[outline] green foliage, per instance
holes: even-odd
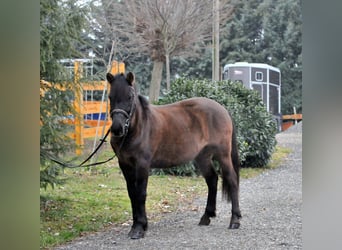
[[[70,91],[62,91],[53,84],[45,85],[41,83],[41,88],[44,92],[40,97],[40,187],[45,188],[49,185],[53,186],[61,182],[57,178],[62,168],[51,162],[48,156],[51,155],[57,156],[62,155],[75,148],[74,141],[66,134],[71,131],[74,127],[64,122],[68,114],[75,113],[71,105],[70,98]]]
[[[266,63],[279,68],[282,75],[282,85],[281,112],[284,114],[293,114],[293,106],[297,107],[297,112],[301,112],[302,108],[302,34],[301,30],[302,26],[301,1],[295,0],[276,0],[272,1],[258,0],[243,0],[234,2],[235,9],[231,19],[222,30],[221,34],[221,47],[220,56],[222,64],[232,63],[240,61],[246,61],[252,63]]]
[[[82,53],[78,50],[81,46],[83,42],[81,37],[82,35],[82,29],[85,29],[86,25],[87,9],[79,5],[76,0],[68,0],[64,1],[60,0],[41,0],[40,3],[40,74],[42,79],[49,81],[54,81],[65,80],[65,74],[63,74],[63,69],[62,65],[58,63],[58,60],[68,58],[82,57]]]
[[[60,166],[52,165],[52,166],[41,168],[40,175],[40,188],[48,189],[47,188],[49,184],[52,188],[54,188],[56,184],[63,184],[65,181],[58,178],[59,174],[60,176],[61,169],[58,167]]]
[[[49,84],[43,81],[40,84],[41,89],[40,102],[40,172],[41,176],[40,181],[40,186],[46,188],[49,183],[52,187],[60,181],[57,178],[61,168],[50,162],[47,156],[49,155],[60,156],[73,149],[75,145],[67,135],[70,130],[70,126],[64,122],[65,118],[71,114],[75,114],[72,105],[72,92],[77,86],[70,82],[70,76],[59,62],[60,59],[82,57],[78,49],[82,43],[82,31],[86,25],[86,9],[80,6],[77,0],[41,0],[40,5],[40,75],[42,80],[49,81]],[[67,91],[60,91],[64,89]]]
[[[187,163],[180,166],[177,166],[165,169],[152,169],[152,174],[155,175],[165,175],[182,176],[197,176],[199,173],[195,166],[191,163]]]
[[[214,83],[208,80],[188,79],[181,77],[171,84],[171,90],[158,104],[172,103],[181,100],[197,96],[207,97],[216,101],[225,106],[233,118],[237,132],[237,136],[240,158],[241,163],[243,167],[259,167],[266,166],[270,159],[276,144],[275,135],[277,131],[275,122],[271,114],[267,112],[259,94],[253,90],[249,90],[239,83],[228,81],[219,81]],[[179,170],[162,170],[165,173],[188,175],[196,174],[193,167],[189,167],[189,165],[185,165]]]

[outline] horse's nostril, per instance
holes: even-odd
[[[124,133],[123,127],[121,126],[111,126],[111,134],[115,136],[116,137],[122,137]]]

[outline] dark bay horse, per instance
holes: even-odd
[[[219,161],[222,180],[222,193],[232,204],[232,213],[229,228],[234,229],[239,228],[241,215],[239,205],[239,160],[234,128],[232,120],[227,110],[215,101],[205,98],[192,98],[172,104],[159,106],[150,105],[144,97],[137,94],[134,87],[134,75],[130,71],[126,76],[122,74],[114,75],[107,73],[106,77],[111,86],[109,95],[110,103],[110,115],[112,120],[111,131],[111,145],[117,156],[119,164],[125,178],[132,208],[133,218],[133,224],[128,236],[134,239],[143,238],[148,225],[145,208],[146,192],[150,168],[163,168],[170,167],[193,161],[195,166],[199,168],[206,181],[208,188],[207,206],[204,213],[198,225],[209,225],[211,217],[216,217],[216,201],[218,176],[213,166],[212,160]]]

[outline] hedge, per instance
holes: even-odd
[[[189,79],[182,76],[172,83],[170,92],[165,95],[157,104],[167,104],[193,97],[206,97],[215,100],[226,108],[232,116],[237,131],[237,135],[240,159],[242,167],[263,167],[268,163],[275,149],[276,143],[275,137],[277,130],[275,121],[264,105],[258,92],[245,88],[241,83],[229,81],[218,81],[214,82],[204,79]],[[154,173],[164,173],[180,175],[192,175],[197,173],[191,163],[177,168],[173,168],[166,170],[158,170]]]

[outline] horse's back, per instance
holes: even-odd
[[[156,106],[154,106],[155,109],[161,113],[166,112],[172,111],[178,113],[182,111],[183,110],[192,113],[200,112],[201,114],[205,114],[218,115],[223,116],[220,118],[228,117],[226,118],[230,119],[230,117],[227,111],[222,105],[215,101],[211,99],[204,97],[194,97],[192,98],[191,98],[176,102],[171,104]]]
[[[204,97],[195,97],[189,99],[183,100],[172,104],[164,105],[157,107],[157,111],[164,116],[165,116],[168,122],[172,119],[176,119],[182,126],[182,123],[190,122],[193,124],[196,120],[197,125],[208,126],[208,129],[220,130],[220,129],[231,125],[231,118],[228,112],[222,105],[215,101]],[[180,121],[182,118],[183,122]],[[193,125],[196,126],[196,124]]]
[[[192,160],[196,157],[201,150],[206,147],[228,147],[228,141],[227,137],[231,136],[232,130],[232,122],[227,110],[217,102],[207,98],[201,97],[197,97],[188,99],[171,104],[152,107],[153,119],[155,130],[152,137],[153,145],[156,145],[155,150],[157,159],[164,159],[171,160],[170,164],[177,164]],[[164,160],[162,165],[169,165]],[[177,160],[174,163],[172,159]],[[170,157],[165,157],[167,155]]]

